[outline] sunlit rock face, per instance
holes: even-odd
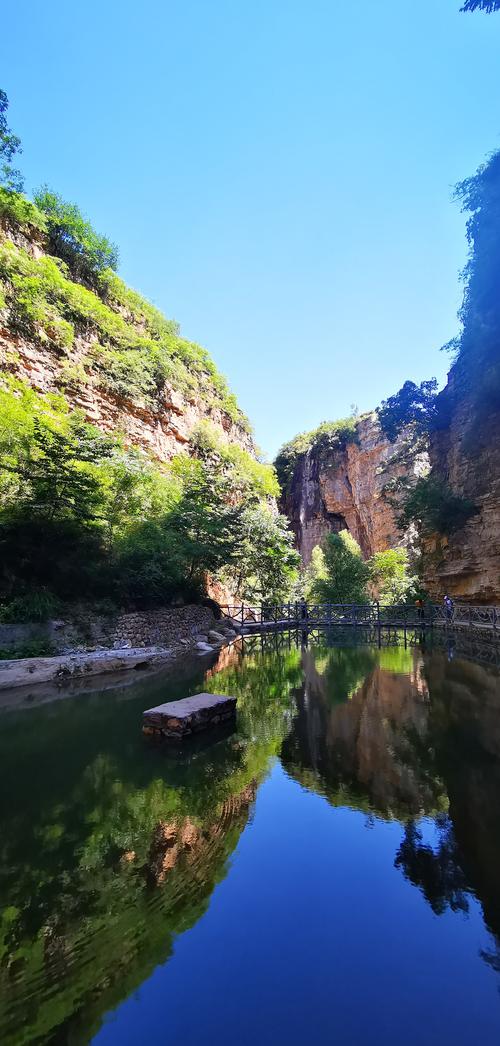
[[[122,433],[127,443],[140,447],[161,461],[167,462],[177,453],[186,448],[193,430],[200,421],[207,419],[215,426],[221,439],[229,443],[235,443],[251,453],[255,453],[251,436],[218,407],[207,408],[206,404],[194,397],[190,399],[171,387],[166,386],[154,409],[110,392],[96,383],[64,388],[64,394],[71,407],[80,410],[87,421],[108,433]],[[8,369],[18,377],[28,381],[39,392],[60,392],[61,357],[43,346],[18,337],[5,328],[0,327],[0,362],[4,366],[14,352],[16,361],[8,364]],[[96,338],[87,340],[78,338],[78,348],[71,361],[76,364],[85,357]]]
[[[444,409],[449,417],[448,425],[431,438],[430,456],[435,474],[450,485],[454,492],[471,499],[477,507],[477,513],[471,517],[465,526],[446,537],[435,535],[425,543],[425,583],[430,592],[437,596],[446,591],[451,595],[473,603],[495,603],[500,601],[500,413],[485,408],[478,414],[474,401],[474,390],[468,383],[458,364],[450,373],[448,384],[441,397]]]
[[[391,444],[384,438],[375,413],[358,420],[356,441],[347,443],[338,449],[326,449],[318,445],[300,456],[295,467],[289,492],[284,494],[281,508],[290,519],[304,565],[308,564],[314,547],[322,542],[327,533],[348,529],[359,544],[365,557],[403,543],[405,538],[397,524],[394,511],[384,494],[384,488],[391,481],[402,475],[404,470],[396,461],[400,443]]]

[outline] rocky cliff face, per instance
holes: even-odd
[[[186,447],[195,428],[200,421],[209,420],[225,442],[235,443],[254,454],[253,438],[218,406],[209,407],[196,397],[188,398],[170,385],[166,384],[154,408],[113,393],[92,379],[82,384],[64,382],[64,395],[71,407],[82,412],[86,420],[106,432],[123,435],[126,444],[137,446],[148,452],[161,461],[167,461]],[[18,337],[7,328],[0,326],[0,367],[29,382],[39,392],[61,392],[64,379],[62,369],[63,359],[44,345]],[[78,351],[71,356],[74,363],[87,354],[91,341],[80,337]]]
[[[314,446],[298,457],[288,489],[283,496],[281,509],[290,519],[304,565],[308,564],[314,547],[320,543],[328,533],[340,531],[347,528],[359,544],[365,557],[402,543],[404,538],[396,523],[395,514],[383,493],[386,483],[402,474],[402,470],[395,460],[399,448],[398,443],[390,444],[383,436],[375,413],[360,419],[356,429],[356,439],[332,450],[321,445]]]
[[[474,402],[474,389],[460,365],[451,370],[447,387],[441,395],[442,405],[449,419],[447,426],[432,437],[430,449],[431,464],[436,475],[450,486],[454,492],[473,500],[477,510],[464,527],[445,537],[436,534],[425,543],[425,584],[431,594],[437,597],[446,591],[454,597],[473,603],[485,604],[500,602],[500,411],[478,411]]]

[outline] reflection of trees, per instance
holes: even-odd
[[[187,751],[183,758],[171,758],[162,747],[145,744],[140,729],[142,707],[179,696],[179,683],[165,691],[165,680],[149,680],[147,692],[138,687],[61,702],[4,718],[0,741],[0,798],[3,832],[0,841],[0,887],[4,908],[0,915],[0,951],[3,959],[0,977],[0,1024],[3,1042],[17,1042],[21,1026],[27,1040],[57,1035],[87,1042],[99,1025],[102,1013],[125,997],[171,954],[173,936],[192,926],[206,909],[214,886],[226,873],[228,860],[246,823],[258,780],[262,779],[287,727],[290,689],[300,675],[300,657],[296,650],[287,663],[267,664],[261,676],[250,659],[241,674],[241,711],[238,733],[206,749]],[[218,690],[240,693],[239,677],[231,664],[208,683]],[[191,692],[205,688],[202,677],[188,680]]]
[[[396,855],[395,866],[401,869],[406,878],[421,889],[426,899],[436,914],[442,914],[448,907],[455,911],[468,911],[467,890],[467,882],[462,869],[451,822],[446,815],[439,815],[434,822],[440,840],[435,849],[423,841],[422,833],[413,820],[407,823],[403,840]]]

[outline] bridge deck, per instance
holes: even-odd
[[[389,606],[378,603],[366,604],[321,604],[309,605],[298,602],[278,605],[247,606],[243,604],[220,607],[224,616],[247,631],[265,631],[273,629],[324,627],[328,628],[343,627],[412,628],[426,629],[435,627],[459,629],[469,629],[486,634],[500,632],[500,607],[457,604],[450,613],[442,605],[426,604],[420,609],[412,605]]]

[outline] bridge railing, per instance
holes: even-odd
[[[375,602],[364,604],[304,603],[299,601],[279,604],[264,603],[260,605],[237,604],[221,606],[222,615],[242,626],[255,627],[261,626],[292,627],[306,627],[311,624],[328,627],[332,626],[425,627],[441,626],[448,627],[467,627],[485,630],[500,631],[500,607],[456,604],[450,610],[443,605],[426,603],[421,607],[411,604],[400,604],[392,605]]]

